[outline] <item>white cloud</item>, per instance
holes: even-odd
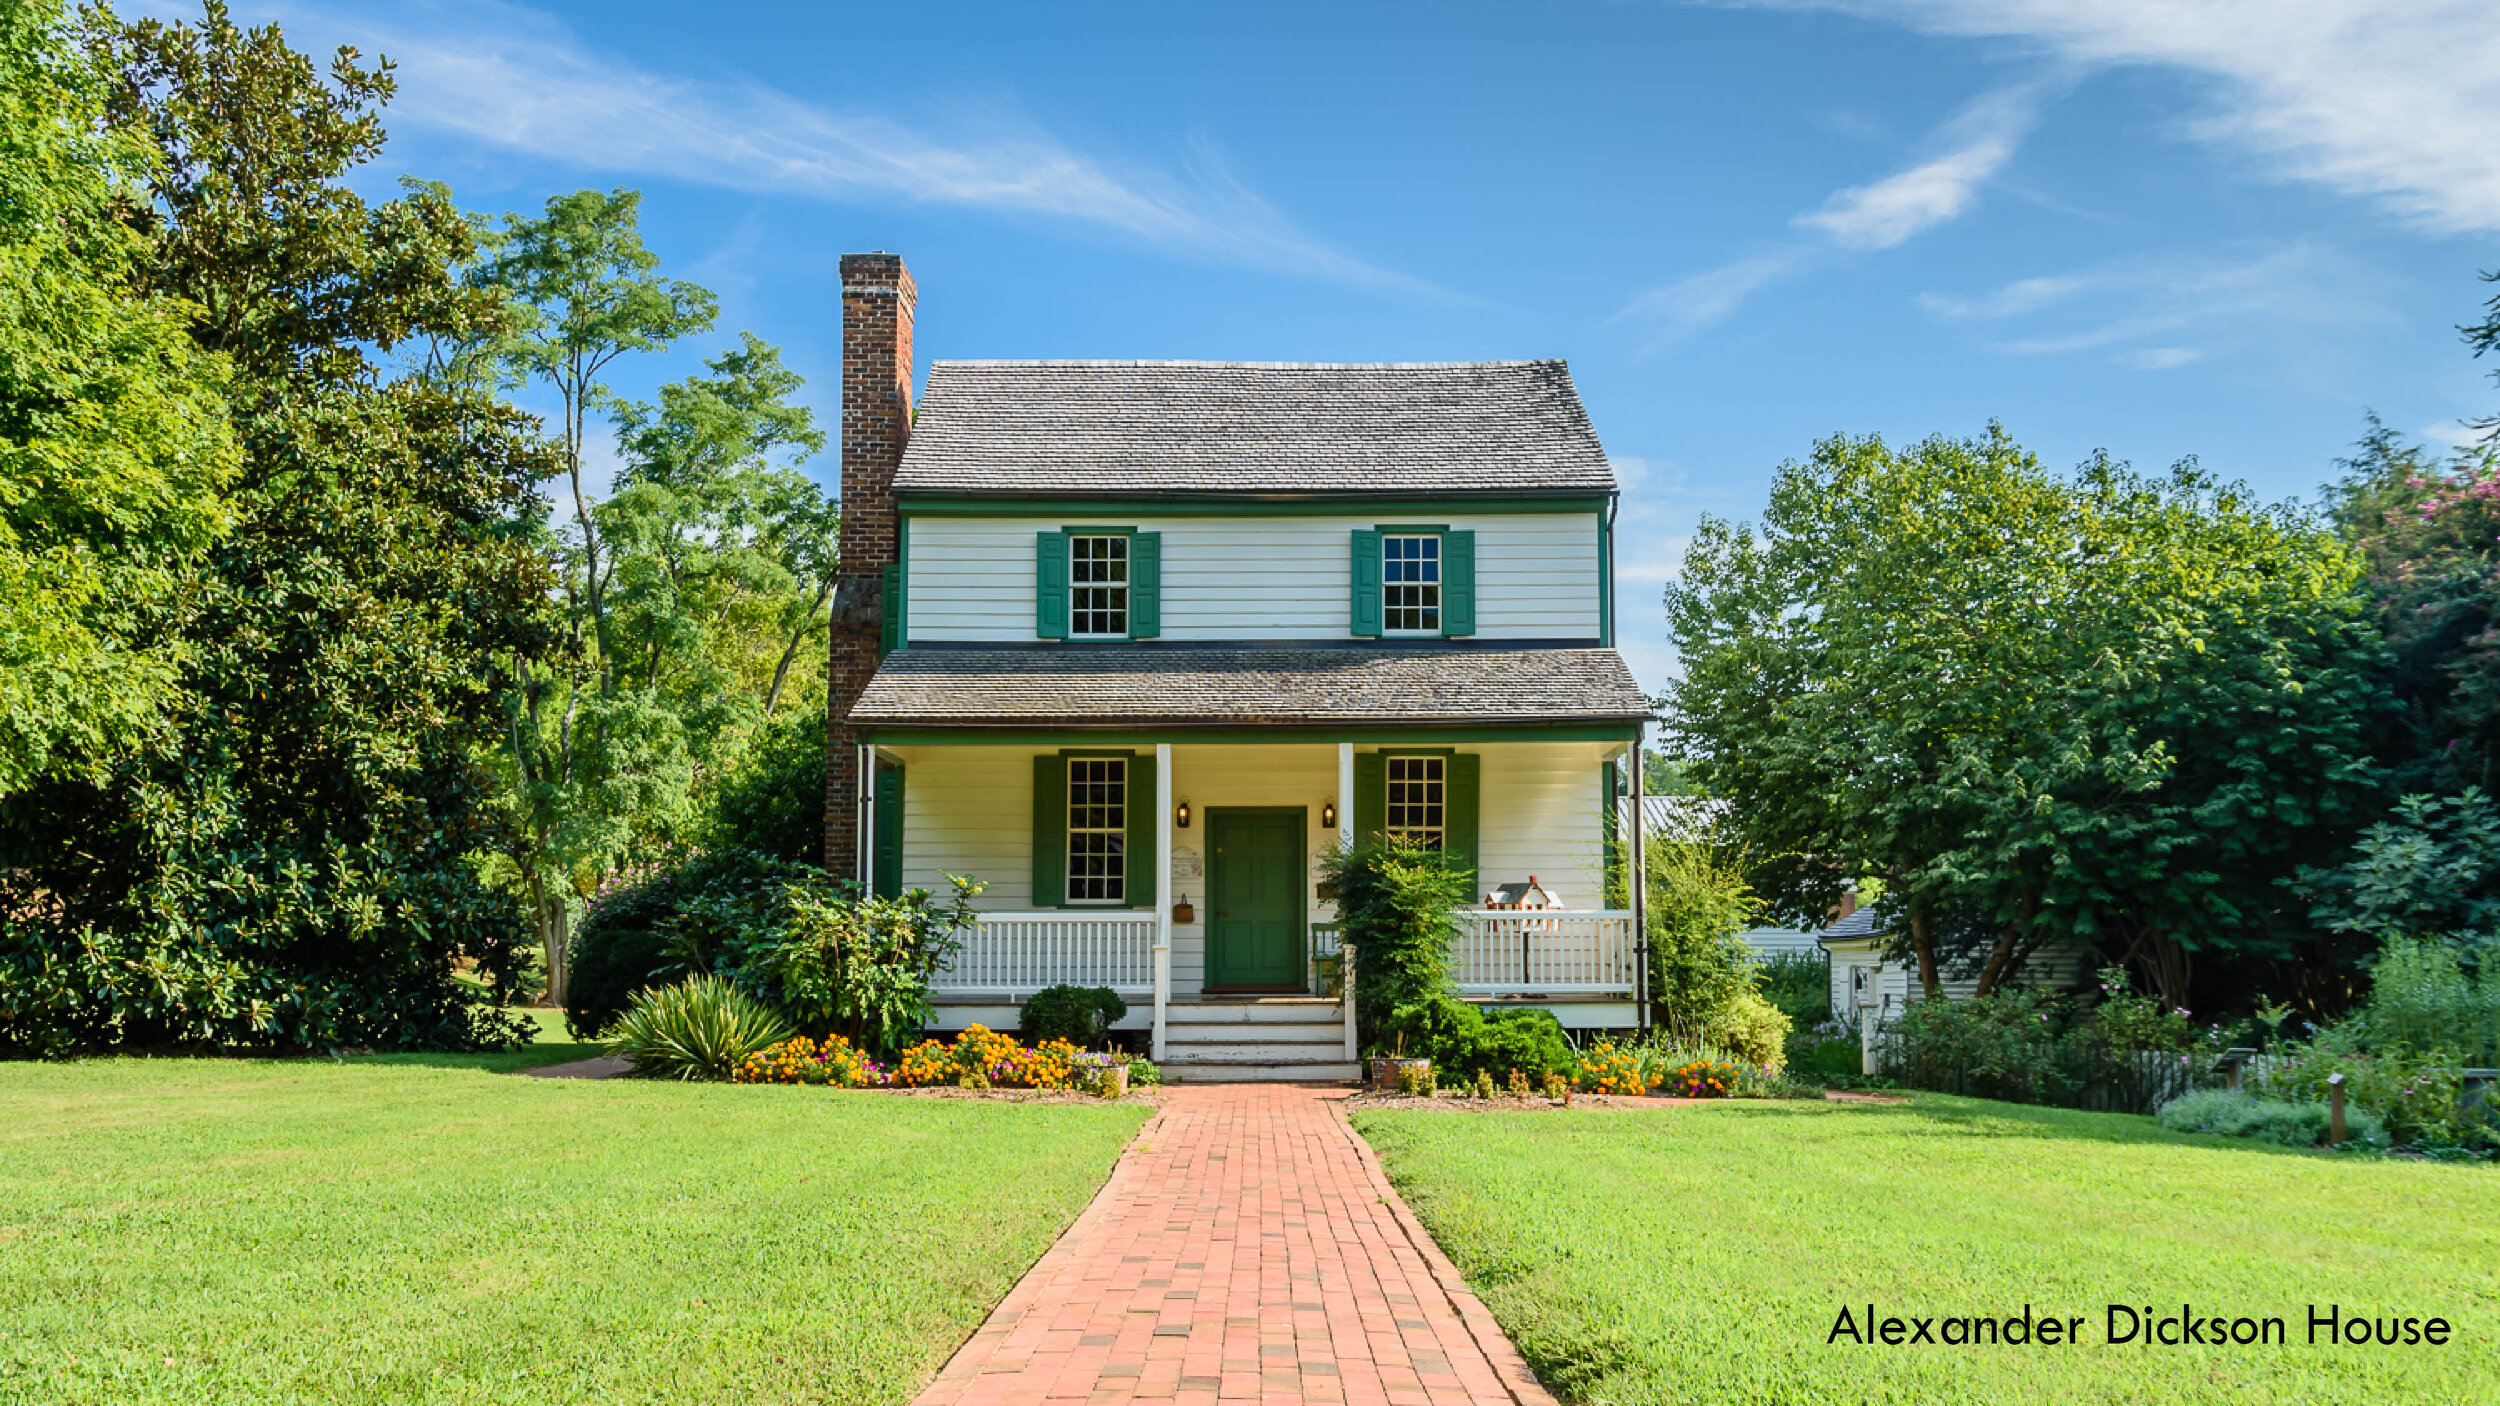
[[[1834,192],[1821,207],[1794,215],[1790,224],[1822,234],[1827,245],[1848,249],[1887,249],[1970,208],[1978,188],[2004,166],[2035,119],[2040,84],[2024,84],[1983,94],[1939,127],[1927,144],[1941,153],[1882,180]],[[1725,320],[1766,283],[1831,256],[1825,245],[1803,245],[1734,261],[1639,294],[1617,314],[1617,319],[1648,323],[1653,333],[1642,349],[1651,350],[1685,339]]]
[[[1989,93],[1972,103],[1939,130],[1937,144],[1945,148],[1940,154],[1882,180],[1837,191],[1820,208],[1795,215],[1791,224],[1818,231],[1844,248],[1889,248],[1965,212],[1975,200],[1979,186],[1993,177],[2011,158],[2036,117],[2036,91],[2026,86]]]
[[[2500,230],[2500,17],[2490,0],[1794,0],[1730,0],[1776,8],[1833,10],[1900,23],[1932,34],[2020,40],[2062,60],[2090,66],[2147,65],[2186,69],[2212,78],[2211,105],[2189,128],[2193,135],[2258,154],[2283,175],[2378,199],[2421,227],[2448,234]]]
[[[2120,364],[2143,370],[2168,370],[2207,358],[2223,348],[2257,345],[2268,333],[2292,326],[2341,327],[2392,321],[2393,316],[2373,294],[2381,280],[2353,261],[2312,244],[2294,244],[2232,259],[2157,257],[2016,281],[1978,296],[1924,295],[1920,303],[1940,319],[2006,325],[2009,333],[1988,345],[1994,352],[2031,357],[2106,350]]]
[[[1647,322],[1654,332],[1647,346],[1653,348],[1677,341],[1720,322],[1735,311],[1754,291],[1791,269],[1797,260],[1793,254],[1781,254],[1741,259],[1640,294],[1616,315],[1617,319]]]
[[[493,0],[470,0],[365,8],[246,2],[247,19],[278,19],[298,48],[317,51],[345,42],[397,63],[399,87],[388,120],[453,134],[492,148],[600,171],[713,185],[754,193],[864,203],[896,200],[980,207],[1087,223],[1200,257],[1444,297],[1427,283],[1362,262],[1303,232],[1238,178],[1209,144],[1198,142],[1180,170],[1128,169],[1076,152],[1030,121],[1006,112],[964,113],[940,133],[876,113],[836,110],[745,79],[700,80],[646,71],[596,53],[543,13]]]

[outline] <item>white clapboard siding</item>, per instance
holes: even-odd
[[[1897,1011],[1905,1002],[1923,997],[1914,962],[1882,959],[1872,952],[1845,950],[1832,953],[1831,992],[1834,1012],[1846,1013],[1857,1003],[1881,1010]],[[2060,993],[2072,990],[2088,972],[2092,957],[2081,950],[2054,944],[2031,954],[2011,984]],[[1977,992],[1977,977],[1945,977],[1939,982],[1943,996],[1952,1000],[1967,999]],[[1864,993],[1855,993],[1854,972],[1866,968],[1871,973]]]
[[[976,905],[986,912],[1017,912],[1031,908],[1031,792],[1033,747],[916,746],[890,749],[905,764],[903,882],[943,895],[947,873],[988,882]],[[1484,743],[1459,749],[1483,756],[1480,802],[1481,874],[1487,885],[1535,877],[1573,909],[1596,909],[1603,902],[1600,771],[1605,743]],[[1336,843],[1336,830],[1321,826],[1322,806],[1343,801],[1337,792],[1337,747],[1332,743],[1286,743],[1270,745],[1174,745],[1173,797],[1191,804],[1193,825],[1174,832],[1175,873],[1168,891],[1206,913],[1205,842],[1208,811],[1228,807],[1300,807],[1305,813],[1309,918],[1314,925],[1332,920],[1335,906],[1317,899],[1317,861]],[[1195,922],[1173,926],[1172,981],[1175,992],[1201,990],[1204,971],[1204,924]]]
[[[1600,744],[1493,743],[1461,748],[1482,754],[1480,889],[1535,877],[1569,909],[1596,909],[1603,906],[1604,802],[1599,760],[1604,750]]]
[[[1368,517],[1120,519],[1119,524],[1162,533],[1162,638],[1169,640],[1342,639],[1348,635],[1350,533],[1379,521]],[[1430,521],[1476,532],[1477,639],[1595,638],[1601,629],[1597,517],[1592,513],[1469,516],[1434,512]],[[908,522],[908,637],[924,644],[1034,639],[1035,534],[1060,524],[1032,519],[914,518]]]

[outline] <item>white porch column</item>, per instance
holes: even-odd
[[[873,745],[861,745],[856,749],[855,774],[857,785],[854,831],[856,839],[855,872],[864,892],[873,892],[874,885],[875,751]]]
[[[1628,757],[1631,774],[1632,808],[1628,832],[1632,848],[1628,868],[1629,904],[1634,926],[1636,1028],[1646,1028],[1649,1024],[1647,975],[1649,963],[1645,917],[1646,885],[1645,790],[1645,757],[1643,749],[1645,727],[1637,725]]]
[[[1351,742],[1338,744],[1338,841],[1341,846],[1350,847],[1353,841],[1355,804],[1354,789],[1354,746]]]
[[[1156,772],[1157,839],[1155,896],[1157,905],[1154,956],[1154,986],[1151,1055],[1158,1064],[1167,1057],[1167,1013],[1171,981],[1172,914],[1174,895],[1172,880],[1174,849],[1172,751],[1170,744],[1158,743],[1155,748]]]
[[[1337,789],[1338,841],[1341,847],[1350,848],[1353,842],[1356,801],[1354,790],[1354,745],[1348,741],[1338,744],[1338,785]],[[1358,1060],[1358,1035],[1353,987],[1355,953],[1339,925],[1341,996],[1343,1015],[1343,1053],[1348,1063]]]

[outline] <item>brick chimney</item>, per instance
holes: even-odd
[[[877,252],[841,256],[843,331],[840,498],[840,576],[832,611],[829,670],[825,868],[836,876],[868,880],[857,852],[863,796],[856,735],[844,720],[880,662],[883,569],[899,561],[894,482],[911,428],[912,336],[916,289],[900,256]]]

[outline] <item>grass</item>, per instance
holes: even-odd
[[[0,1403],[738,1403],[906,1401],[1089,1199],[1144,1116],[1137,1107],[910,1099],[824,1090],[510,1077],[502,1055],[273,1061],[132,1059],[0,1066]]]
[[[1354,1117],[1410,1203],[1544,1378],[1568,1397],[1591,1402],[2357,1402],[2490,1400],[2500,1387],[2500,1167],[2352,1158],[2163,1132],[2151,1120],[1922,1095],[1902,1106],[1745,1102],[1655,1110],[1500,1116],[1370,1110]],[[1872,1303],[1886,1316],[2049,1314],[2087,1319],[2079,1346],[1968,1348],[1826,1344],[1842,1306]],[[2105,1304],[2285,1318],[2286,1347],[2137,1347],[2105,1343]],[[2446,1348],[2307,1345],[2307,1306],[2446,1317],[2457,1331]]]

